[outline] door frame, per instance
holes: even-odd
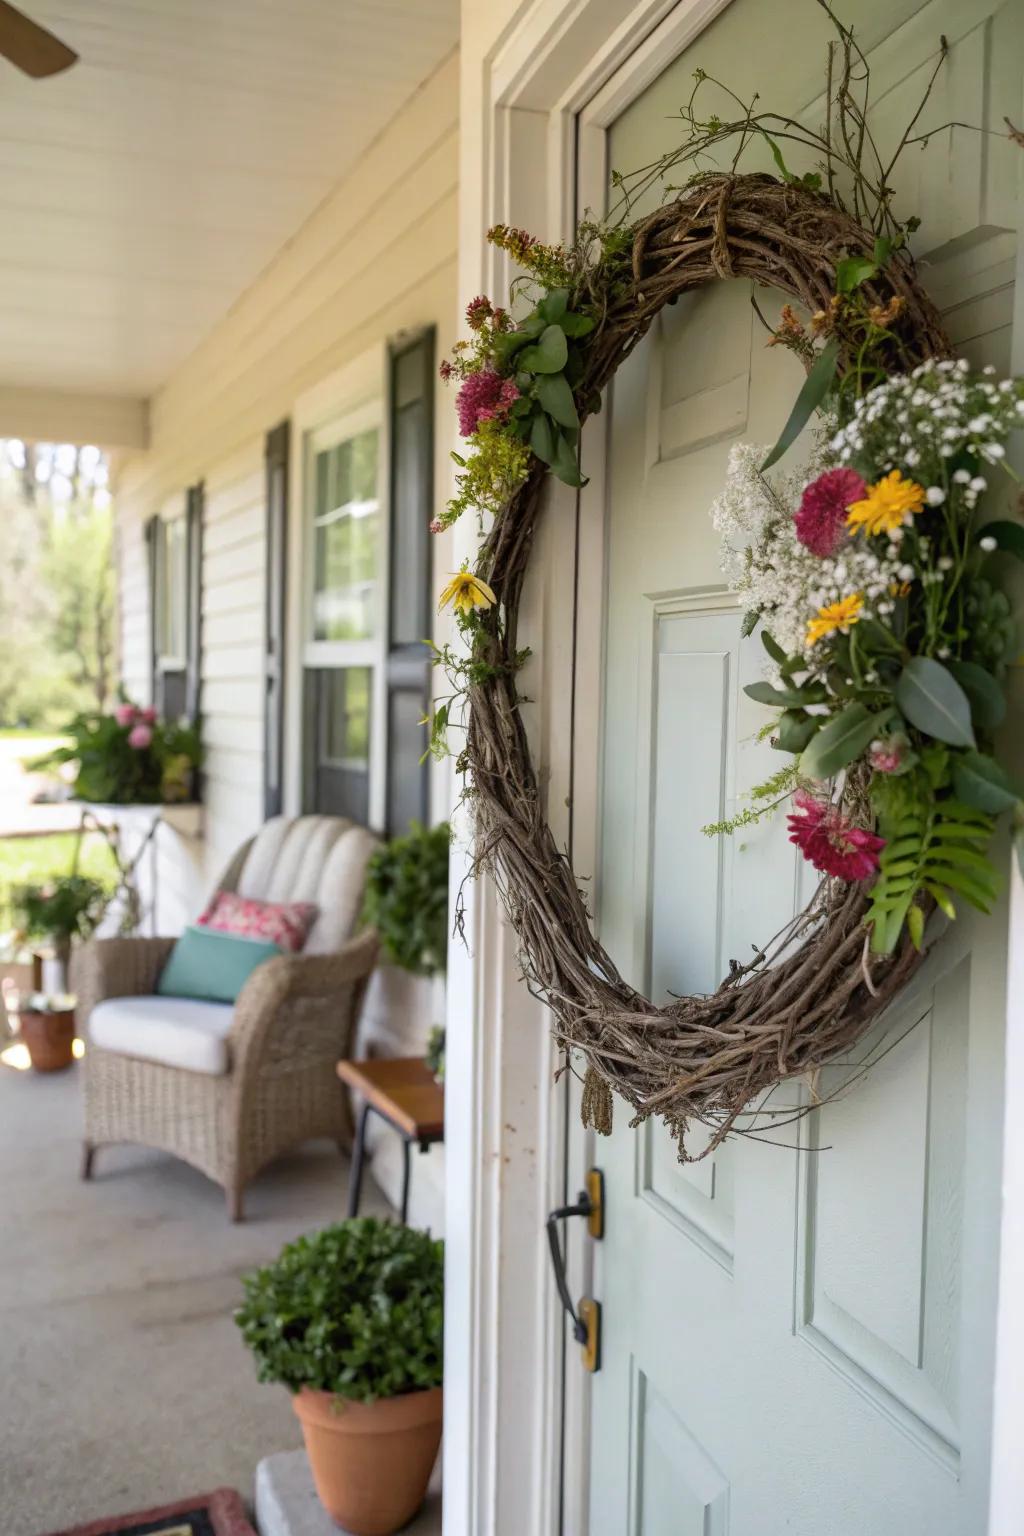
[[[583,1536],[588,1527],[589,1381],[572,1357],[549,1273],[542,1223],[548,1209],[581,1187],[583,1172],[600,1150],[593,1133],[582,1133],[572,1076],[549,1088],[557,1061],[548,1039],[546,1012],[520,983],[513,940],[486,876],[466,888],[466,943],[453,942],[449,955],[447,1084],[445,1536]],[[461,190],[460,295],[505,293],[512,270],[506,257],[485,244],[484,231],[497,221],[522,225],[553,241],[571,236],[577,208],[603,196],[606,136],[610,124],[732,0],[529,0],[506,6],[507,22],[464,24],[461,63]],[[522,628],[538,656],[523,684],[533,702],[531,729],[546,778],[552,827],[582,873],[597,868],[605,526],[604,415],[589,423],[584,450],[590,483],[578,496],[554,485],[522,617]],[[1016,1450],[1024,1425],[1024,1055],[1024,986],[1008,987],[1004,1204],[989,1536],[1008,1536],[1024,1493],[1024,1471]],[[1024,883],[1015,868],[1010,913],[1010,975],[1024,977]],[[1024,373],[1024,239],[1018,245],[1013,364]],[[570,1229],[567,1259],[572,1294],[589,1290],[586,1244]],[[455,529],[456,563],[475,554],[474,529]],[[456,892],[469,865],[453,849],[451,891]],[[575,589],[576,614],[562,598]]]

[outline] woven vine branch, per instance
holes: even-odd
[[[660,1008],[627,984],[592,930],[587,904],[571,866],[549,827],[520,709],[516,678],[520,599],[544,502],[547,467],[535,458],[523,483],[496,515],[476,566],[499,600],[480,619],[473,654],[486,664],[467,690],[470,709],[463,765],[470,772],[476,824],[476,864],[491,870],[519,943],[526,982],[554,1013],[556,1039],[567,1052],[580,1051],[587,1062],[583,1096],[583,1119],[602,1132],[611,1129],[613,1091],[630,1103],[636,1122],[659,1115],[680,1139],[694,1119],[712,1127],[708,1151],[732,1130],[753,1098],[781,1080],[809,1072],[850,1049],[893,1000],[923,960],[906,933],[893,955],[869,954],[864,923],[870,896],[863,885],[823,880],[809,906],[748,964],[738,964],[712,995],[680,997]],[[710,174],[633,227],[626,280],[611,283],[599,263],[573,301],[601,314],[586,347],[585,375],[574,390],[581,422],[662,309],[690,291],[736,277],[780,290],[811,312],[828,309],[837,290],[836,265],[852,254],[871,255],[875,235],[814,189],[761,174]],[[910,256],[900,249],[863,288],[866,301],[884,307],[899,298],[887,363],[897,372],[950,351],[939,316],[917,280]],[[849,365],[853,342],[838,330],[840,374]]]

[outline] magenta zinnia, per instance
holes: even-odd
[[[503,377],[490,368],[468,375],[461,386],[456,401],[460,431],[463,437],[470,437],[482,422],[502,417],[519,397],[519,392],[512,380]]]
[[[794,517],[796,533],[800,542],[819,557],[826,558],[836,553],[847,536],[847,512],[850,504],[864,497],[867,489],[863,478],[852,469],[842,467],[825,471],[804,489],[800,505]]]
[[[793,798],[798,811],[788,817],[789,840],[799,848],[804,858],[824,874],[850,882],[863,880],[878,870],[878,855],[886,841],[871,832],[850,822],[839,807],[800,790]]]

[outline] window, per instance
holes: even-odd
[[[203,488],[201,484],[187,490],[181,510],[151,518],[146,531],[149,558],[152,672],[152,702],[165,719],[197,718],[199,707],[200,657],[201,549],[203,510]]]
[[[187,603],[187,516],[183,513],[169,520],[157,519],[157,600],[156,629],[158,666],[163,670],[184,670],[186,650]]]
[[[305,809],[349,817],[392,835],[406,831],[410,819],[427,819],[427,770],[420,760],[427,740],[422,722],[429,695],[430,571],[429,523],[433,498],[433,332],[419,332],[389,349],[385,381],[387,400],[368,404],[305,434],[303,490],[307,569],[303,666]]]
[[[383,413],[380,402],[372,402],[306,435],[304,462],[308,602],[305,609],[304,698],[307,808],[376,825],[379,816],[372,781],[380,707],[385,619],[385,597],[380,576],[386,561],[381,512]]]

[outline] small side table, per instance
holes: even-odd
[[[403,1140],[403,1178],[401,1208],[402,1224],[407,1222],[410,1181],[411,1148],[415,1142],[423,1152],[432,1144],[444,1141],[444,1090],[434,1079],[424,1057],[339,1061],[336,1068],[340,1079],[364,1098],[354,1145],[349,1192],[348,1217],[358,1215],[365,1158],[365,1141],[369,1114],[375,1113],[392,1126]]]

